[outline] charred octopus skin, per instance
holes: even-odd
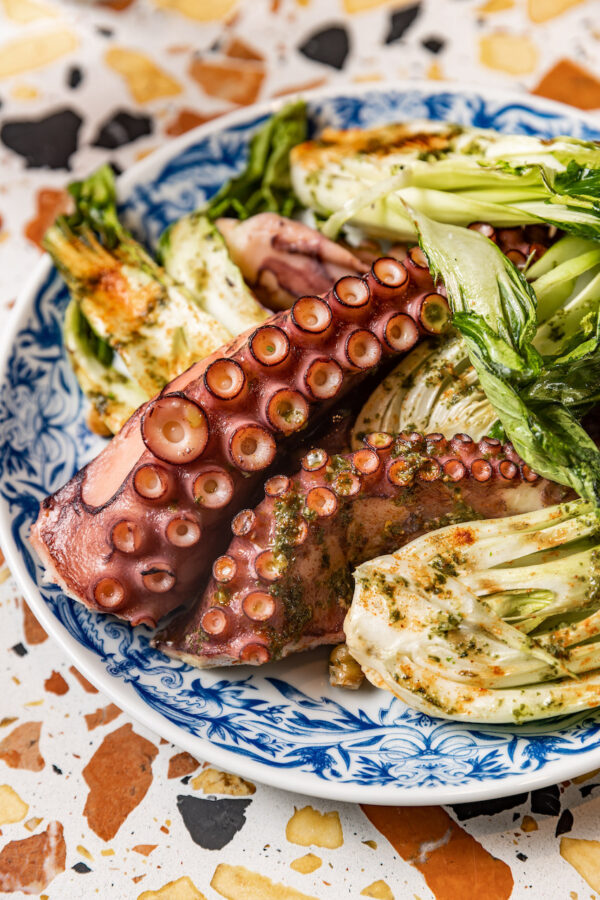
[[[446,300],[436,289],[422,260],[380,258],[365,277],[343,276],[325,296],[301,296],[290,309],[275,315],[259,328],[244,333],[231,345],[191,367],[135,413],[107,447],[60,490],[43,501],[30,538],[50,578],[75,599],[93,609],[110,612],[133,623],[154,624],[172,609],[195,600],[222,545],[224,526],[246,502],[275,456],[278,443],[304,428],[318,413],[333,405],[385,359],[410,351],[421,335],[442,332],[450,317]]]
[[[540,478],[518,456],[511,445],[489,437],[476,443],[462,433],[449,441],[439,434],[409,434],[396,438],[381,432],[367,436],[363,448],[351,453],[331,456],[317,448],[304,457],[301,469],[294,477],[274,476],[266,482],[264,500],[254,509],[242,510],[232,521],[233,540],[225,553],[214,561],[211,579],[199,604],[189,613],[174,621],[154,644],[165,653],[199,667],[241,663],[258,665],[300,650],[343,641],[343,623],[353,592],[352,569],[366,560],[394,551],[420,534],[456,521],[501,517],[533,510],[565,499],[566,489]]]

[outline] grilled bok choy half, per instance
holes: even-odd
[[[302,143],[291,150],[291,175],[294,189],[301,202],[322,217],[330,217],[321,229],[329,237],[335,237],[346,222],[359,227],[368,234],[403,240],[416,237],[414,224],[405,204],[439,221],[466,226],[475,221],[503,227],[544,222],[578,236],[597,239],[600,235],[600,148],[596,143],[566,137],[544,140],[528,135],[504,135],[491,130],[418,120],[376,128],[341,131],[326,128],[318,139]]]
[[[69,287],[72,298],[64,325],[65,344],[80,386],[93,405],[98,416],[112,433],[118,430],[137,407],[197,360],[204,358],[241,331],[264,320],[268,314],[249,291],[229,256],[220,235],[210,223],[204,228],[196,221],[194,255],[188,258],[186,246],[172,256],[178,261],[177,273],[185,285],[158,264],[121,224],[117,216],[114,178],[110,167],[104,166],[86,180],[69,186],[75,207],[73,214],[59,217],[44,237],[44,244]],[[113,354],[118,354],[126,370],[125,376],[113,364]],[[203,263],[211,278],[201,279],[199,272]],[[187,275],[186,265],[194,271]]]
[[[466,433],[477,440],[487,435],[504,436],[496,409],[487,398],[470,359],[466,343],[458,331],[443,339],[424,341],[408,354],[371,394],[357,418],[353,431],[353,448],[360,449],[364,434],[377,430],[393,433],[405,431],[440,432],[449,438],[458,433]],[[561,348],[583,338],[600,306],[600,243],[565,235],[524,273],[537,299],[537,328],[532,344],[543,357],[562,352]],[[588,403],[577,404],[577,397],[571,397],[571,407],[578,415],[587,411]]]
[[[480,385],[508,437],[520,455],[533,470],[549,479],[571,487],[582,497],[600,505],[600,450],[579,423],[579,417],[600,400],[600,305],[595,294],[588,311],[588,300],[579,298],[584,315],[573,317],[575,328],[563,314],[560,326],[550,334],[538,332],[538,312],[543,317],[548,309],[522,275],[493,242],[471,229],[439,223],[412,211],[421,244],[434,277],[443,280],[453,317],[453,324],[462,337]]]
[[[408,704],[428,714],[465,721],[495,723],[525,721],[576,712],[600,705],[600,511],[589,502],[577,501],[509,518],[452,525],[419,537],[393,554],[364,563],[355,571],[356,591],[344,625],[348,648],[372,684],[390,690]]]

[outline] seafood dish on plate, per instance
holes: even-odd
[[[331,645],[330,680],[340,688],[359,689],[364,678],[429,715],[476,722],[522,722],[600,706],[600,454],[594,429],[600,398],[600,145],[566,136],[549,140],[422,120],[308,135],[304,103],[286,105],[256,132],[245,168],[196,211],[169,225],[151,253],[120,222],[113,174],[108,166],[70,187],[73,209],[50,227],[43,242],[71,291],[62,337],[89,409],[89,425],[108,440],[100,454],[42,503],[30,539],[50,581],[85,607],[154,629],[154,647],[193,666],[261,665],[319,645]]]

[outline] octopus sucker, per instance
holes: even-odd
[[[175,608],[195,603],[217,558],[226,551],[226,525],[234,519],[242,530],[249,518],[235,518],[248,504],[275,460],[280,445],[293,446],[297,433],[325,418],[328,410],[385,361],[408,351],[429,326],[423,312],[428,296],[444,310],[446,299],[437,292],[421,255],[415,252],[403,263],[388,257],[375,260],[369,272],[361,263],[359,274],[343,274],[325,294],[300,296],[291,309],[279,312],[175,378],[158,395],[139,408],[97,458],[43,503],[31,533],[32,543],[50,577],[72,597],[95,610],[110,611],[131,622],[155,623]],[[356,487],[355,480],[341,478],[332,485],[319,485],[311,498],[318,519],[335,517],[345,490],[349,499]],[[258,568],[265,576],[275,571],[273,560],[265,556]],[[255,640],[245,655],[255,660],[265,656]],[[295,535],[299,547],[308,543],[302,526]],[[527,480],[528,472],[520,467],[518,479]],[[309,477],[319,478],[317,468]]]
[[[396,436],[378,432],[365,436],[364,447],[351,453],[329,454],[317,447],[304,456],[297,474],[272,476],[265,484],[265,496],[258,505],[240,512],[232,523],[232,539],[196,607],[171,623],[154,644],[166,654],[200,667],[225,664],[262,664],[299,650],[344,641],[343,622],[353,594],[352,570],[362,562],[395,550],[421,534],[453,522],[503,517],[552,505],[568,497],[568,490],[537,476],[519,459],[512,445],[490,437],[477,442],[462,433],[449,440],[439,433],[423,435],[415,432]]]

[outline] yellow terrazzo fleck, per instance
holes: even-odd
[[[364,888],[361,892],[361,896],[365,896],[373,898],[377,900],[394,900],[394,896],[391,890],[385,881],[379,880]]]
[[[138,896],[137,900],[206,900],[205,895],[200,892],[188,876],[184,876],[174,881],[169,882],[156,891],[152,890],[145,891]]]
[[[515,0],[488,0],[475,10],[481,15],[487,15],[508,10],[513,8],[515,4]]]
[[[25,101],[37,99],[39,96],[39,90],[34,85],[23,83],[17,83],[12,88],[10,92],[12,99],[19,101]]]
[[[27,35],[7,42],[0,46],[0,78],[6,78],[46,66],[61,57],[75,50],[78,45],[78,40],[74,33],[68,29],[60,28],[54,28]]]
[[[292,861],[289,867],[302,874],[309,874],[313,872],[322,865],[322,860],[314,854],[309,853]]]
[[[196,790],[200,790],[206,794],[221,794],[233,796],[246,796],[254,794],[256,790],[254,785],[238,776],[208,767],[191,780],[191,786]]]
[[[353,14],[367,11],[379,7],[393,4],[395,9],[401,8],[404,5],[409,5],[408,3],[394,2],[394,0],[343,0],[343,8],[346,13]]]
[[[560,854],[596,892],[600,892],[600,841],[562,837],[560,844]]]
[[[430,64],[427,70],[426,75],[427,78],[433,80],[443,80],[444,76],[440,64],[435,61]]]
[[[93,857],[91,853],[82,845],[77,845],[76,849],[78,853],[87,859],[91,861],[93,861]]]
[[[44,703],[44,699],[39,699],[41,700],[30,701],[25,703],[24,705],[28,707],[33,707],[42,705]]]
[[[528,0],[528,15],[532,22],[539,23],[545,22],[562,14],[569,9],[577,5],[581,4],[584,0]]]
[[[572,779],[573,783],[580,784],[595,777],[600,773],[600,769],[596,769],[578,776],[577,776]]]
[[[113,46],[105,53],[105,61],[108,66],[123,77],[132,96],[139,103],[146,103],[160,98],[178,95],[182,90],[180,83],[156,64],[151,58],[143,53],[126,48]]]
[[[236,8],[238,4],[238,0],[154,0],[155,5],[162,9],[177,12],[191,19],[202,22],[217,21],[227,18]]]
[[[4,825],[19,822],[24,819],[27,814],[29,807],[9,785],[0,785],[0,825]]]
[[[33,832],[36,830],[43,820],[43,817],[32,817],[25,822],[24,826],[28,831]]]
[[[373,850],[376,850],[378,845],[376,841],[374,840],[368,839],[370,840],[365,840],[361,842]]]
[[[115,852],[112,848],[109,848],[101,850],[101,856],[111,856],[115,854]]]
[[[501,71],[511,75],[524,75],[532,72],[537,68],[539,54],[536,46],[527,35],[518,35],[500,31],[479,38],[479,59],[481,64],[489,68]]]
[[[26,24],[41,18],[56,17],[58,12],[55,8],[50,5],[39,0],[2,0],[2,7],[7,18],[19,24]]]
[[[334,811],[322,813],[310,806],[300,809],[296,809],[286,826],[286,837],[289,842],[305,846],[313,845],[329,849],[339,848],[343,843],[343,834],[338,812]]]
[[[538,825],[535,819],[529,815],[524,815],[521,825],[521,830],[526,833],[532,832],[538,830]]]
[[[280,883],[275,883],[265,876],[247,869],[243,866],[232,866],[225,864],[218,864],[210,884],[212,888],[228,900],[319,900],[312,895],[308,895]]]

